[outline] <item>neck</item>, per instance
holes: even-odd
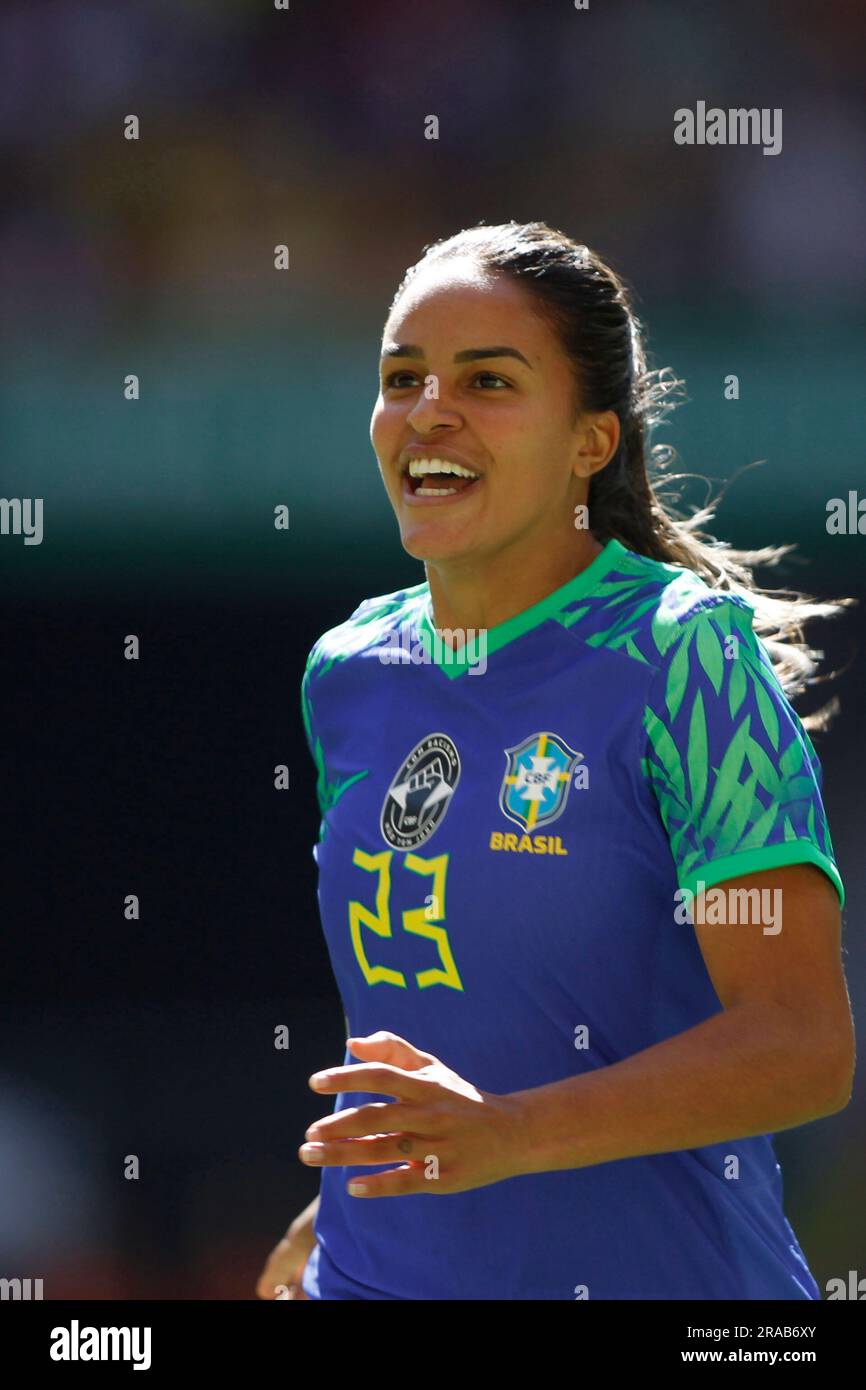
[[[510,547],[483,561],[462,563],[429,561],[425,566],[432,603],[434,627],[459,630],[490,629],[525,611],[574,578],[591,564],[604,547],[590,531],[573,531],[564,546],[540,551],[537,540],[533,541],[532,559]]]

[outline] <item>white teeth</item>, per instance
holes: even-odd
[[[424,459],[416,458],[410,461],[409,468],[410,476],[418,478],[432,473],[447,474],[476,479],[479,475],[458,463],[437,458]]]

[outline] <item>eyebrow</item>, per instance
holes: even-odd
[[[503,345],[465,349],[454,354],[453,363],[459,363],[491,358],[511,357],[519,360],[532,370],[531,365],[524,355],[515,348]],[[423,358],[424,354],[422,347],[412,344],[389,344],[383,348],[382,359],[400,357]]]

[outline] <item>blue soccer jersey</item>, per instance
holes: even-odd
[[[746,599],[713,591],[692,571],[637,555],[614,538],[581,573],[542,601],[486,633],[456,659],[434,630],[427,583],[363,602],[346,622],[319,638],[310,655],[301,690],[305,729],[317,767],[321,825],[315,855],[322,922],[351,1037],[391,1029],[484,1090],[504,1095],[606,1067],[698,1024],[721,1010],[682,895],[755,871],[806,861],[821,867],[845,903],[821,796],[821,768],[810,739],[778,683]],[[821,1297],[783,1210],[781,1176],[769,1135],[567,1170],[524,1175],[458,1194],[357,1200],[345,1192],[349,1178],[398,1166],[323,1168],[314,1252],[303,1279],[310,1297],[394,1299],[813,1299]],[[336,1111],[383,1097],[354,1092],[336,1097]]]

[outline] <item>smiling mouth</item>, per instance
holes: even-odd
[[[482,476],[467,467],[447,460],[431,459],[412,459],[402,472],[407,485],[413,494],[422,497],[443,497],[463,493],[476,486]]]

